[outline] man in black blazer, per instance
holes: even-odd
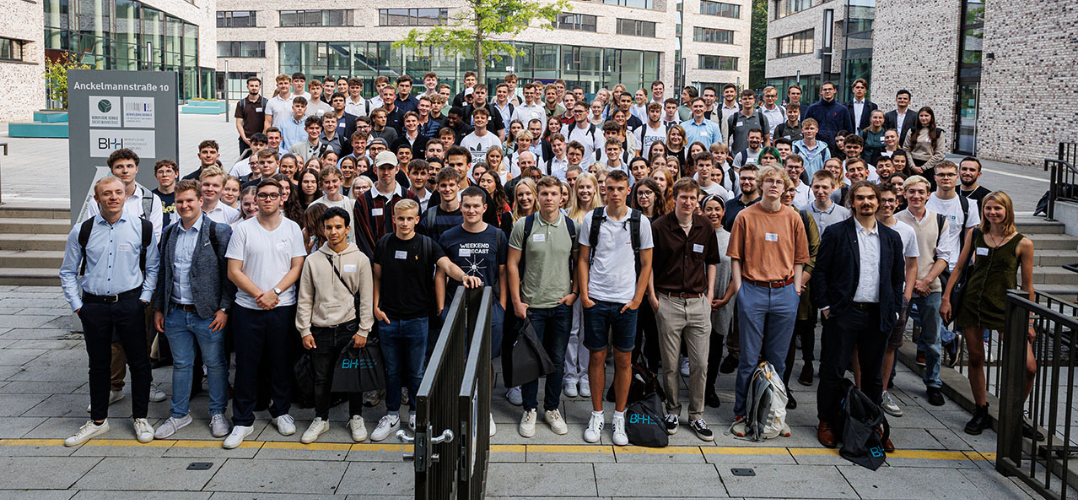
[[[852,90],[855,98],[845,104],[848,110],[855,127],[854,133],[858,133],[869,126],[871,113],[878,108],[877,104],[867,100],[865,96],[867,92],[867,82],[863,79],[858,79],[853,83]],[[860,109],[860,117],[855,110],[859,107]]]
[[[856,348],[861,369],[861,390],[877,404],[881,401],[882,387],[881,366],[891,330],[895,326],[901,306],[906,266],[899,232],[876,222],[875,214],[879,206],[880,192],[876,185],[868,181],[857,181],[850,189],[854,217],[830,226],[823,234],[810,288],[814,305],[824,314],[818,395],[818,439],[824,446],[834,448],[837,443],[833,430],[836,426],[843,397],[842,380]],[[893,446],[888,438],[884,446],[886,451],[893,451]]]
[[[898,144],[901,146],[904,142],[908,133],[916,126],[917,120],[917,114],[915,110],[909,109],[911,98],[911,93],[905,89],[897,91],[896,100],[896,110],[889,111],[885,113],[885,118],[884,129],[896,129],[900,135]],[[899,118],[900,114],[902,118],[899,124]]]

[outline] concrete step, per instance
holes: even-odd
[[[71,229],[71,225],[68,220],[64,219],[44,218],[0,218],[0,233],[7,234],[68,234]]]
[[[65,234],[39,234],[35,235],[19,234],[0,234],[0,250],[7,250],[26,251],[33,250],[64,251],[67,235]]]
[[[1052,267],[1056,267],[1068,264],[1078,264],[1078,252],[1071,250],[1043,250],[1035,246],[1034,259],[1034,266]]]
[[[1033,270],[1033,279],[1034,285],[1041,284],[1052,284],[1069,285],[1078,288],[1078,273],[1067,270],[1057,266],[1058,267],[1035,267]]]
[[[63,264],[64,251],[28,251],[0,250],[0,268],[47,268],[54,269],[58,271]]]
[[[62,219],[70,222],[70,209],[67,205],[51,204],[6,203],[0,206],[0,218],[9,218]]]
[[[1032,234],[1028,236],[1034,243],[1035,252],[1046,250],[1065,250],[1070,252],[1074,255],[1078,256],[1078,237],[1071,236],[1064,234]]]
[[[0,285],[46,286],[60,286],[60,281],[57,269],[37,268],[8,268],[4,267],[0,269]]]
[[[1040,217],[1025,216],[1015,218],[1016,229],[1023,234],[1063,234],[1065,229],[1065,225],[1058,221],[1048,221]]]

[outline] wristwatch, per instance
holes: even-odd
[[[275,293],[276,295],[280,296],[282,293],[282,291],[277,287],[273,287],[273,289],[272,289]]]

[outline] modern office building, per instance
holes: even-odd
[[[29,118],[34,110],[43,107],[45,102],[45,86],[41,84],[43,72],[43,48],[40,42],[42,38],[42,20],[43,14],[41,5],[35,2],[19,1],[5,3],[5,21],[0,23],[0,104],[0,122]]]
[[[570,86],[579,85],[588,93],[623,82],[632,92],[658,79],[668,83],[667,96],[673,96],[672,83],[704,83],[747,82],[751,4],[749,0],[675,2],[671,0],[571,1],[572,10],[559,16],[552,30],[529,28],[511,41],[522,55],[484,61],[488,83],[498,81],[511,72],[526,81],[564,79]],[[281,73],[302,72],[309,76],[357,76],[366,79],[369,88],[375,75],[395,77],[403,73],[418,77],[430,70],[438,73],[441,81],[457,87],[466,71],[475,69],[475,60],[447,55],[438,49],[393,48],[393,42],[402,39],[412,28],[447,24],[464,4],[458,0],[410,0],[389,5],[344,5],[318,0],[302,4],[307,10],[295,10],[295,1],[217,0],[217,85],[233,98],[243,97],[245,77],[256,75],[265,78]]]
[[[799,80],[807,102],[818,100],[819,81],[831,80],[839,86],[838,99],[849,100],[851,83],[859,77],[870,81],[870,99],[886,110],[894,109],[894,97],[899,89],[908,89],[913,95],[911,108],[930,106],[949,140],[953,152],[1028,165],[1040,165],[1044,157],[1054,157],[1058,142],[1072,142],[1078,130],[1078,79],[1072,65],[1078,50],[1078,23],[1073,22],[1078,14],[1073,4],[1059,0],[1035,2],[987,2],[975,0],[770,0],[766,76],[768,84],[778,87],[781,93]]]

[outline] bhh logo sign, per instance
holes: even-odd
[[[373,369],[377,367],[377,365],[373,360],[367,359],[346,359],[341,361],[341,369]]]

